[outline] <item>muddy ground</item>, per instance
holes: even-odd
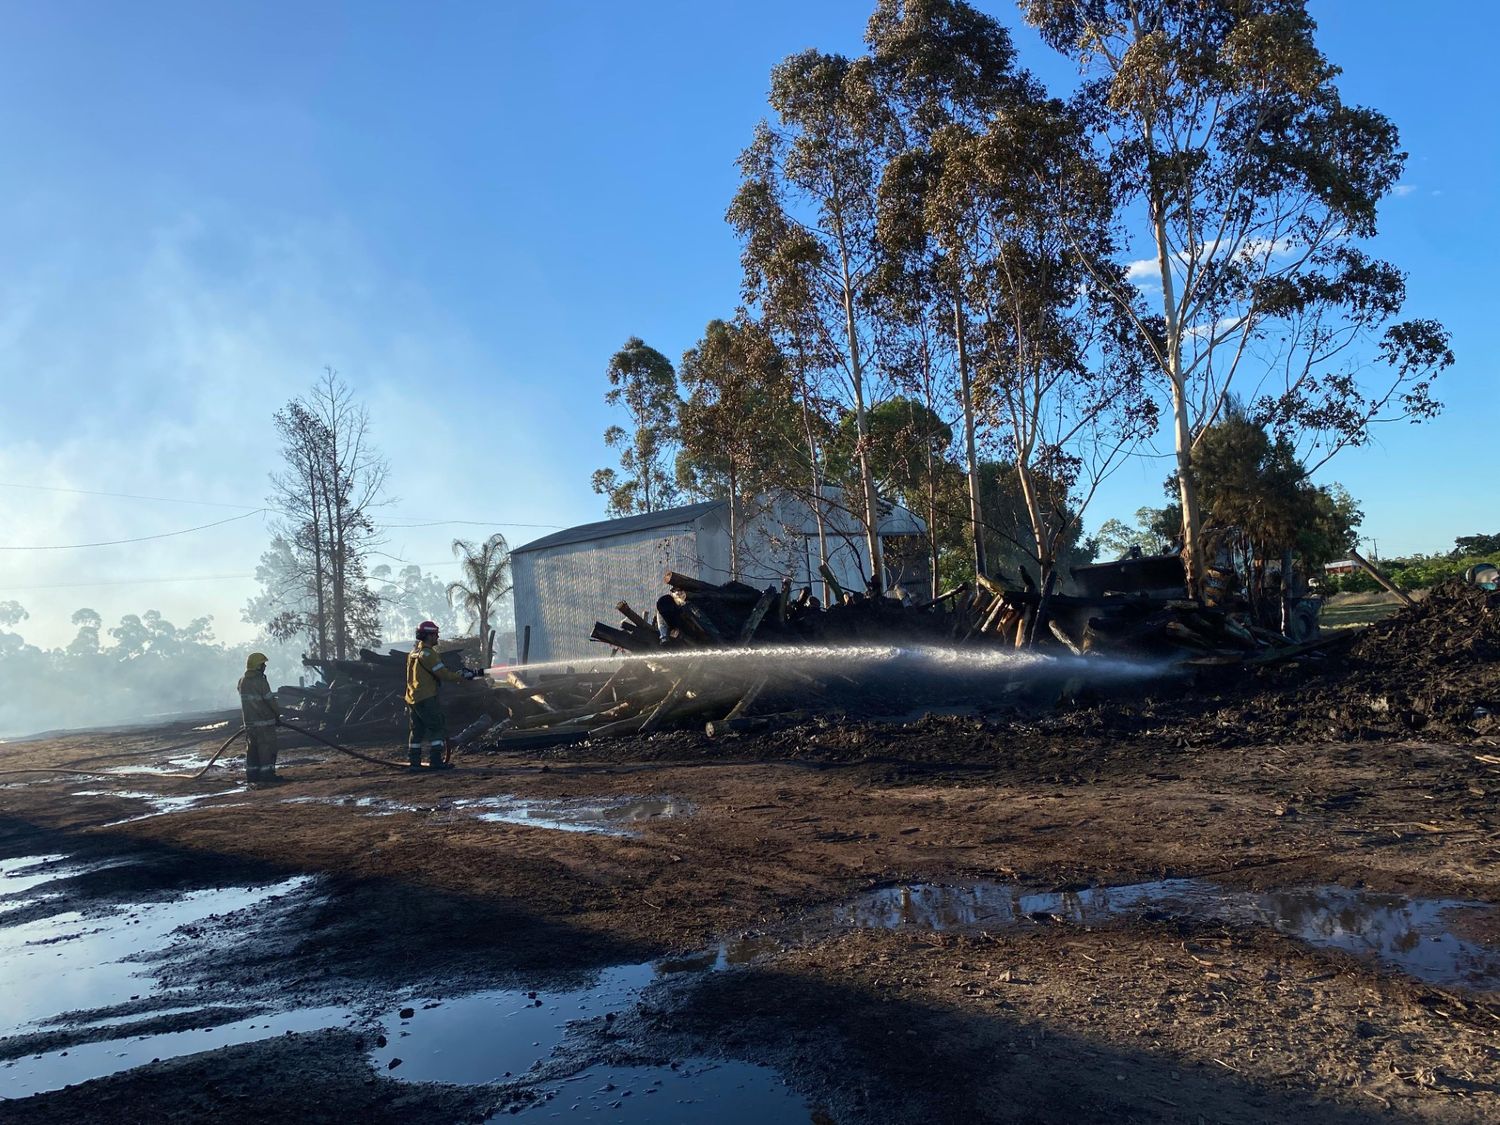
[[[833,716],[715,742],[688,731],[518,756],[470,752],[451,773],[408,775],[301,745],[282,751],[287,784],[248,792],[227,771],[197,782],[164,774],[0,775],[0,857],[66,856],[79,872],[44,887],[50,897],[0,899],[0,934],[126,908],[143,911],[212,889],[316,877],[243,911],[193,920],[141,966],[172,999],[139,996],[0,1038],[0,1066],[30,1067],[129,1034],[151,1036],[332,1006],[355,1014],[336,1026],[297,1029],[204,1052],[175,1048],[157,1062],[2,1104],[6,1121],[216,1121],[737,1120],[732,1090],[637,1116],[645,1082],[598,1082],[581,1102],[576,1077],[683,1073],[717,1059],[756,1064],[791,1093],[749,1121],[1475,1122],[1500,1120],[1500,742],[1488,712],[1500,671],[1500,630],[1488,602],[1453,593],[1290,669],[1144,685],[1136,693],[1027,715],[979,703],[975,714],[885,721]],[[594,989],[595,1005],[552,1020],[567,1030],[504,1073],[412,1082],[415,1051],[391,1067],[392,1040],[459,1011],[466,995],[500,988],[539,1005]],[[207,757],[230,729],[201,722],[56,736],[0,746],[0,768],[135,769]],[[643,984],[624,994],[596,991],[619,966],[642,966]]]

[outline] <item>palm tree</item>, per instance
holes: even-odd
[[[503,534],[495,533],[480,545],[461,539],[455,539],[452,544],[453,556],[460,561],[463,579],[448,585],[447,595],[450,606],[458,602],[474,619],[487,667],[493,663],[493,635],[490,626],[491,613],[499,601],[512,590],[509,546]]]

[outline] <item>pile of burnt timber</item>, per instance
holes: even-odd
[[[310,687],[283,686],[278,689],[278,698],[289,718],[321,730],[351,731],[356,728],[396,727],[405,723],[404,689],[407,652],[393,649],[384,654],[361,648],[358,660],[303,658],[303,665],[320,673],[322,680]],[[494,712],[489,693],[478,681],[442,685],[444,707],[450,711],[450,721],[463,722],[483,713],[493,718],[503,717],[504,711]],[[443,664],[456,671],[463,666],[463,647],[456,645],[439,651]]]
[[[931,601],[910,605],[896,599],[845,591],[827,566],[821,569],[831,603],[825,607],[808,586],[794,594],[790,581],[761,589],[736,581],[718,584],[670,571],[664,577],[670,591],[656,600],[654,616],[648,618],[623,601],[615,607],[623,618],[617,628],[598,621],[590,638],[632,654],[773,644],[838,643],[901,637],[912,642],[939,642],[953,635],[949,604],[969,591],[966,585]]]
[[[1186,665],[1252,664],[1287,658],[1309,649],[1249,623],[1248,616],[1186,599],[1179,590],[1112,588],[1158,581],[1172,569],[1157,559],[1075,570],[1075,581],[1094,592],[1063,596],[1024,580],[1017,586],[983,579],[918,603],[845,591],[825,568],[823,575],[831,604],[826,606],[805,587],[794,595],[789,582],[760,589],[738,582],[716,584],[672,571],[650,617],[622,601],[618,626],[597,621],[590,636],[622,656],[579,671],[517,668],[492,689],[511,717],[487,740],[495,747],[530,748],[694,725],[710,734],[748,729],[769,720],[749,713],[757,703],[816,700],[828,685],[781,659],[747,660],[742,667],[721,658],[726,650],[848,644],[933,645],[1036,649],[1061,656],[1120,656]],[[1181,562],[1175,560],[1177,583],[1181,583]],[[828,679],[847,679],[831,668]]]
[[[647,618],[622,601],[616,607],[623,619],[617,627],[597,622],[590,638],[631,654],[775,644],[884,643],[948,643],[1139,656],[1193,663],[1235,662],[1284,653],[1296,647],[1279,634],[1253,625],[1247,614],[1201,604],[1184,597],[1181,561],[1173,555],[1074,568],[1074,579],[1087,592],[1071,596],[1040,589],[1023,573],[1021,583],[996,582],[982,577],[933,599],[914,603],[844,591],[825,567],[823,571],[831,602],[825,608],[806,586],[793,598],[789,582],[760,590],[737,581],[718,585],[669,571],[664,577],[670,592],[657,599],[654,618]]]

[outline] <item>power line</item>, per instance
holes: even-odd
[[[517,527],[539,529],[562,530],[564,525],[556,525],[536,523],[523,523],[499,520],[487,521],[465,520],[438,520],[429,522],[401,524],[385,524],[377,525],[389,530],[402,530],[427,527],[457,525],[510,527]]]
[[[146,495],[56,486],[47,486],[0,481],[0,488],[158,502],[239,509],[250,513],[272,511],[280,513],[276,508],[216,501]],[[560,530],[563,526],[541,523],[529,523],[501,520],[471,520],[465,519],[429,520],[425,516],[393,517],[397,520],[421,520],[426,522],[384,523],[376,526],[393,530],[454,525],[512,527],[553,530]]]
[[[111,541],[56,545],[0,546],[0,552],[67,550],[130,544],[174,537],[209,529],[248,518],[265,512],[270,509],[260,508],[243,514],[211,523],[174,531]]]
[[[54,486],[46,486],[8,482],[0,482],[0,487],[23,490],[95,496],[205,506],[210,506],[261,511],[266,509],[246,505],[223,502],[152,496]]]
[[[89,582],[58,583],[0,587],[0,592],[30,591],[43,590],[127,586],[187,582],[243,580],[256,578],[253,573],[241,574],[155,577]]]
[[[234,574],[170,576],[149,577],[85,582],[53,583],[12,586],[0,586],[0,593],[61,589],[95,588],[188,582],[223,581],[239,581],[255,579],[257,575],[253,573]],[[433,566],[458,565],[460,560],[446,559],[414,562],[396,558],[394,561],[422,567]]]

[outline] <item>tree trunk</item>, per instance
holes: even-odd
[[[1203,567],[1200,537],[1200,517],[1197,492],[1192,463],[1192,437],[1187,414],[1184,387],[1174,376],[1173,394],[1174,432],[1180,503],[1182,507],[1183,556],[1186,591],[1189,597],[1196,598],[1201,597]]]
[[[739,581],[739,541],[737,491],[737,475],[731,463],[728,475],[729,479],[729,496],[728,500],[729,514],[730,558],[730,581]]]
[[[799,352],[804,430],[807,442],[812,483],[812,493],[811,506],[814,517],[819,547],[819,565],[824,566],[828,563],[826,531],[823,510],[822,481],[818,448],[813,426],[809,387],[806,375],[806,360],[799,340]],[[828,605],[829,591],[825,582],[823,602]],[[808,573],[808,586],[813,585],[813,575]]]
[[[314,563],[314,588],[316,612],[315,634],[317,655],[322,662],[329,658],[327,627],[326,583],[325,564],[322,548],[321,518],[319,514],[317,478],[315,465],[310,455],[307,470],[312,516],[312,540]]]
[[[1152,188],[1150,208],[1162,291],[1166,336],[1166,374],[1170,382],[1174,425],[1174,442],[1182,516],[1182,554],[1184,563],[1186,592],[1192,598],[1201,598],[1203,564],[1200,539],[1200,515],[1192,462],[1193,437],[1182,364],[1182,327],[1178,316],[1163,202],[1159,191]],[[1152,148],[1152,132],[1148,123],[1146,135],[1148,148]]]
[[[962,299],[960,293],[955,289],[954,300],[954,330],[959,370],[966,456],[971,527],[976,574],[987,577],[988,573],[982,531],[982,514],[979,467],[977,459],[972,388],[965,338]]]
[[[879,533],[879,511],[878,500],[868,456],[868,425],[864,393],[862,360],[856,333],[852,291],[846,287],[844,291],[844,308],[850,349],[851,379],[855,399],[858,463],[864,502],[867,544],[871,569],[870,580],[873,593],[879,595],[884,586],[884,567],[882,546]]]

